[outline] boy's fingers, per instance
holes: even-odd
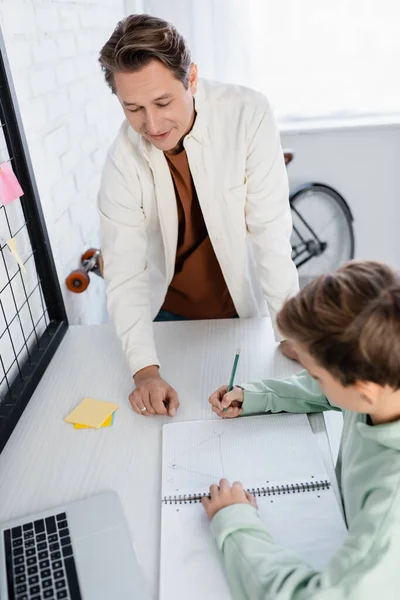
[[[232,484],[232,488],[243,490],[243,486],[241,482],[236,481]]]
[[[219,399],[214,395],[209,398],[209,402],[213,409],[216,408],[220,410],[222,410],[221,403]]]
[[[223,397],[226,393],[228,388],[229,387],[225,385],[223,386],[222,386],[211,395],[209,399],[209,403],[213,406],[218,407],[216,408],[221,408],[221,401]]]
[[[215,499],[219,492],[219,487],[215,484],[214,484],[210,486],[210,492],[211,500]]]
[[[241,403],[243,398],[243,390],[240,388],[235,387],[234,389],[224,395],[221,402],[221,407],[224,408],[228,408],[233,402],[237,401]]]
[[[243,413],[243,409],[239,407],[234,407],[232,410],[232,417],[236,417],[242,414]]]
[[[244,410],[237,406],[231,406],[225,411],[222,410],[215,407],[212,408],[213,412],[215,412],[219,417],[226,418],[233,418],[237,417],[242,414],[243,411]]]
[[[232,485],[232,491],[234,498],[238,501],[243,502],[243,501],[246,497],[246,491],[243,487],[242,483],[237,481],[235,481]]]
[[[219,484],[221,492],[223,490],[225,490],[230,489],[230,485],[228,480],[226,478],[222,478],[224,479],[221,479]]]
[[[254,508],[258,508],[257,502],[254,496],[250,493],[246,491],[245,494],[247,499]]]
[[[224,418],[235,418],[237,417],[243,412],[242,409],[236,406],[234,407],[229,407],[226,411],[222,411],[221,416]]]
[[[234,399],[233,394],[233,389],[231,392],[227,392],[223,397],[221,401],[221,407],[224,408],[228,408],[231,404]]]

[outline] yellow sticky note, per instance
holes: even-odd
[[[118,405],[114,403],[88,398],[84,398],[80,404],[65,418],[66,422],[75,424],[75,423],[89,427],[100,428],[103,424],[118,407]]]
[[[18,252],[15,238],[10,238],[6,243],[16,261],[20,267],[23,273],[26,275],[26,269],[22,259],[19,254]]]
[[[113,421],[113,414],[111,414],[104,422],[100,427],[100,428],[107,427],[111,426]],[[85,425],[79,423],[75,423],[74,426],[75,429],[79,429],[92,428],[91,426]]]

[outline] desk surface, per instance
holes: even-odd
[[[42,510],[109,489],[116,490],[121,499],[138,559],[142,565],[153,597],[157,598],[159,563],[161,476],[161,426],[171,420],[167,417],[140,417],[130,407],[127,398],[132,389],[132,381],[118,341],[111,326],[70,327],[61,345],[0,457],[0,521]],[[228,380],[236,347],[240,347],[242,351],[237,373],[237,382],[289,375],[299,370],[298,365],[284,358],[277,349],[269,319],[236,320],[156,323],[154,329],[163,375],[179,392],[181,406],[175,421],[217,418],[208,405],[209,394]],[[98,430],[76,430],[62,419],[86,396],[117,402],[119,407],[112,427]],[[322,415],[318,413],[310,418],[330,479],[335,477]]]

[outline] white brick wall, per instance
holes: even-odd
[[[43,209],[69,318],[71,324],[103,322],[107,317],[103,281],[91,275],[91,286],[81,295],[73,294],[66,289],[64,281],[69,272],[78,267],[81,253],[89,247],[99,247],[99,237],[96,198],[106,151],[117,131],[122,118],[122,111],[106,86],[97,63],[98,52],[111,33],[118,20],[124,16],[125,0],[0,0],[0,20],[17,93]],[[135,11],[135,2],[129,2],[129,10]]]

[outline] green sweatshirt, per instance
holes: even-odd
[[[337,468],[337,472],[348,528],[348,535],[341,549],[335,554],[322,572],[318,572],[292,552],[276,545],[265,525],[251,505],[233,505],[218,512],[212,521],[211,527],[219,548],[222,552],[228,579],[235,600],[345,600],[400,600],[400,421],[374,426],[368,424],[366,415],[344,411],[344,426]],[[243,415],[263,412],[314,412],[339,409],[330,404],[321,392],[317,383],[305,370],[295,376],[284,380],[268,380],[243,386],[244,390]]]

